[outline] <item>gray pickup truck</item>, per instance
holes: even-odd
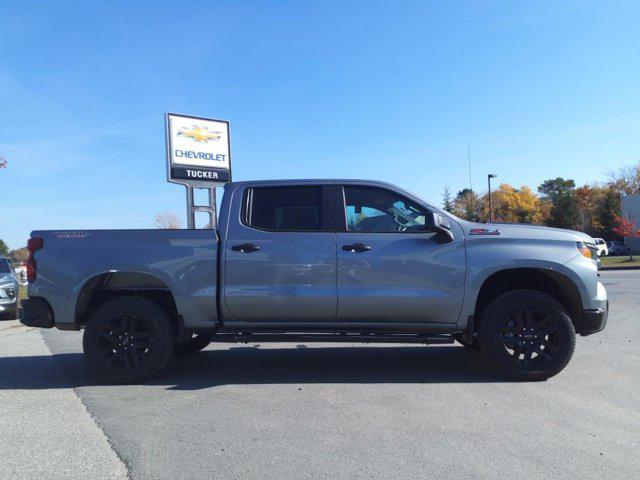
[[[579,232],[525,225],[469,223],[430,205],[405,190],[382,182],[347,180],[296,180],[227,183],[216,230],[127,230],[33,231],[29,240],[28,299],[22,303],[21,320],[25,325],[66,330],[84,329],[83,344],[86,359],[94,371],[111,382],[140,382],[159,372],[175,353],[194,353],[214,342],[372,342],[433,344],[459,342],[470,348],[479,348],[492,366],[512,380],[543,380],[558,373],[567,365],[574,351],[576,334],[588,335],[604,329],[608,313],[607,292],[598,279],[597,250],[592,238]]]

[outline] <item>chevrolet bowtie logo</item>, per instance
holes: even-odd
[[[199,127],[195,125],[190,129],[184,126],[178,133],[178,135],[190,137],[197,142],[208,143],[209,140],[219,140],[221,137],[220,132],[214,131],[209,131],[207,127]]]

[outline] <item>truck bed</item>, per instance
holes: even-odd
[[[76,304],[84,288],[110,275],[110,289],[133,285],[141,289],[168,288],[173,294],[177,309],[182,314],[185,325],[190,328],[208,328],[217,322],[217,308],[216,303],[218,236],[215,230],[191,229],[161,230],[142,229],[138,230],[38,230],[31,233],[32,237],[44,238],[43,248],[35,253],[38,280],[29,286],[29,297],[46,297],[56,315],[55,324],[68,324],[70,329],[74,326]],[[119,272],[129,272],[125,275],[113,275]]]

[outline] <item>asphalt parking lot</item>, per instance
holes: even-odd
[[[23,403],[31,395],[58,392],[79,397],[87,412],[77,408],[81,422],[95,422],[98,432],[87,426],[73,434],[80,447],[91,441],[95,452],[58,440],[52,430],[41,428],[42,443],[59,452],[60,456],[97,455],[97,475],[108,479],[126,472],[133,479],[357,478],[378,479],[401,478],[513,478],[637,479],[640,466],[640,332],[640,270],[602,272],[602,279],[609,291],[612,309],[605,332],[578,340],[574,359],[561,374],[543,383],[506,383],[489,368],[480,354],[456,345],[425,347],[407,346],[291,345],[212,345],[194,357],[174,359],[167,372],[149,384],[133,386],[104,385],[91,376],[82,357],[80,332],[42,331],[49,353],[0,350],[0,400]],[[24,436],[32,427],[0,415],[2,478],[29,478],[50,468],[48,478],[66,478],[54,465],[37,467],[26,457],[21,470],[6,468],[7,458],[18,454],[6,443]],[[39,340],[39,332],[27,329],[14,334],[28,345]],[[61,414],[58,410],[45,411],[33,421],[45,422]],[[40,399],[40,409],[47,409],[46,399]]]

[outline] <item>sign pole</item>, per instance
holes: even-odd
[[[195,223],[194,200],[194,196],[193,187],[190,185],[185,185],[187,198],[186,200],[187,208],[187,229],[195,229]]]
[[[216,192],[215,187],[209,187],[209,199],[212,210],[210,213],[210,228],[217,229],[217,211],[216,196]]]

